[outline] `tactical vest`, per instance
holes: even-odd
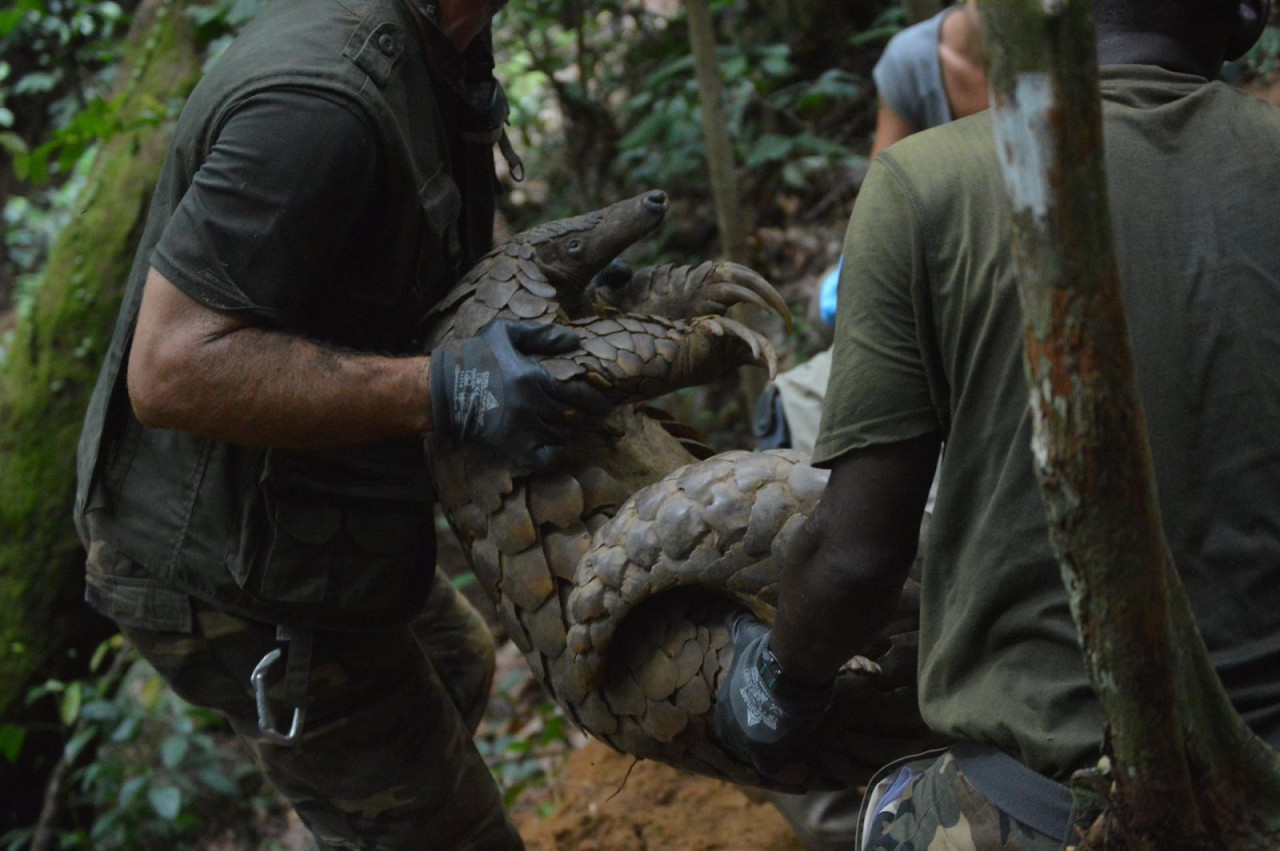
[[[356,628],[406,620],[418,612],[435,567],[432,504],[419,437],[338,451],[298,452],[252,449],[207,440],[186,433],[145,428],[133,416],[125,385],[127,358],[151,253],[229,113],[253,93],[282,86],[344,98],[361,108],[378,132],[389,197],[386,206],[391,249],[379,274],[401,283],[395,314],[419,318],[490,245],[493,216],[493,153],[490,144],[462,143],[453,103],[432,83],[421,37],[401,0],[293,0],[268,4],[196,86],[180,117],[152,203],[105,363],[92,398],[78,450],[77,526],[84,542],[105,541],[156,580],[236,613],[297,627]],[[404,328],[379,341],[383,351],[412,351],[414,341]],[[454,176],[467,180],[465,201]]]

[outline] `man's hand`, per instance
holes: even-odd
[[[478,445],[505,456],[522,472],[546,469],[561,460],[573,431],[572,422],[583,415],[602,416],[610,407],[603,394],[580,380],[560,383],[529,355],[566,353],[579,346],[579,337],[570,329],[558,325],[496,320],[456,347],[431,352],[432,415],[436,431],[457,442]]]
[[[726,749],[767,776],[773,776],[788,763],[804,757],[814,747],[816,731],[832,704],[834,681],[824,686],[812,687],[786,681],[769,647],[771,631],[751,615],[739,612],[731,616],[729,624],[735,655],[729,675],[717,698],[713,725],[715,736]]]

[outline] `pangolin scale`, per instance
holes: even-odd
[[[583,341],[577,352],[543,359],[544,366],[562,381],[580,376],[604,390],[615,407],[603,422],[586,424],[566,463],[553,471],[523,475],[490,455],[427,436],[427,450],[441,506],[482,586],[539,681],[572,721],[618,750],[735,782],[796,790],[861,784],[883,763],[933,744],[916,710],[914,646],[918,597],[911,583],[884,638],[866,651],[880,662],[879,674],[855,665],[839,676],[836,705],[819,753],[769,780],[722,751],[708,734],[716,694],[732,656],[725,616],[743,605],[770,621],[780,569],[825,486],[826,476],[791,451],[710,453],[692,430],[659,415],[643,403],[663,394],[718,378],[747,363],[776,368],[773,348],[761,335],[722,314],[743,302],[788,315],[785,303],[767,281],[745,266],[729,263],[652,267],[631,273],[616,258],[661,223],[668,205],[665,192],[651,191],[591,213],[542,225],[515,236],[484,257],[425,319],[430,348],[470,336],[496,317],[560,323],[576,328]]]

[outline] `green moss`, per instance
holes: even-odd
[[[0,538],[0,609],[7,613],[0,626],[0,715],[5,714],[34,672],[77,639],[92,620],[83,607],[83,554],[72,523],[76,447],[83,415],[104,356],[143,221],[168,140],[171,123],[121,135],[105,144],[77,206],[81,211],[55,243],[30,312],[20,323],[0,373]],[[143,5],[124,65],[136,72],[120,75],[127,83],[121,110],[128,119],[188,93],[200,74],[195,45],[174,2]]]

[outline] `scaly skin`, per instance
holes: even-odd
[[[768,340],[722,314],[734,304],[747,303],[787,313],[780,297],[760,275],[738,264],[706,263],[693,267],[657,266],[633,274],[614,259],[659,224],[667,206],[665,193],[650,192],[591,213],[533,228],[491,251],[427,317],[430,348],[470,336],[495,317],[558,322],[576,328],[583,340],[580,350],[542,361],[562,381],[579,376],[601,388],[616,406],[603,422],[586,424],[562,470],[515,477],[499,459],[428,436],[427,447],[441,505],[486,593],[536,676],[569,717],[590,733],[622,750],[738,782],[797,789],[862,783],[885,759],[920,748],[924,736],[914,702],[913,607],[907,605],[888,664],[901,655],[910,659],[878,676],[852,672],[841,676],[839,717],[830,727],[832,747],[811,761],[789,767],[782,783],[769,782],[722,752],[707,736],[715,694],[732,655],[723,616],[741,604],[770,620],[778,567],[825,484],[825,474],[799,463],[792,453],[729,453],[698,462],[709,453],[688,428],[660,420],[642,402],[679,388],[708,382],[751,362],[775,371],[776,359]]]

